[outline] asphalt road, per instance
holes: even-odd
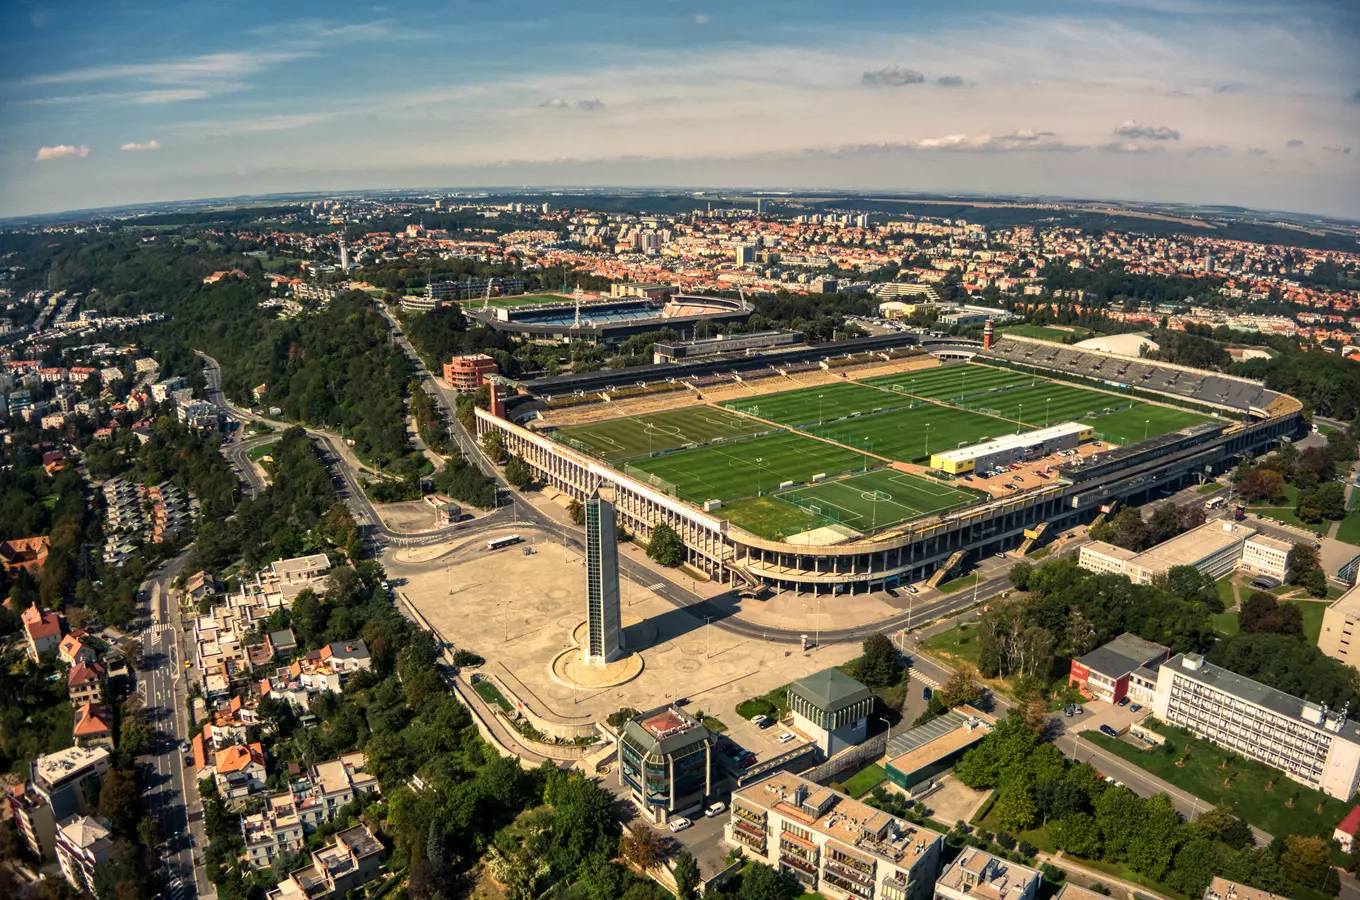
[[[166,900],[186,900],[214,895],[203,868],[193,863],[206,845],[203,829],[201,804],[191,774],[187,777],[180,743],[187,740],[190,732],[186,706],[187,686],[183,676],[182,650],[179,645],[180,623],[178,604],[171,598],[170,585],[192,556],[187,549],[169,561],[142,584],[139,599],[144,601],[151,624],[143,634],[143,666],[138,675],[138,689],[144,701],[143,716],[156,727],[156,736],[148,753],[139,760],[146,768],[144,803],[166,841],[163,857],[170,874]]]

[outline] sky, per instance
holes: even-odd
[[[1360,3],[1355,0],[958,0],[588,3],[571,0],[431,0],[416,4],[166,0],[6,0],[0,4],[0,217],[157,201],[279,192],[474,186],[647,186],[945,191],[1227,204],[1360,218]]]

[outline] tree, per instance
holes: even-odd
[[[512,456],[505,464],[504,474],[507,481],[510,485],[520,490],[527,490],[533,483],[534,479],[532,469],[520,456]]]
[[[1113,528],[1112,543],[1129,550],[1140,551],[1149,545],[1149,530],[1139,510],[1133,507],[1125,507],[1116,514],[1111,523]]]
[[[1086,812],[1076,812],[1054,822],[1050,832],[1057,848],[1073,855],[1088,859],[1100,859],[1103,853],[1095,817]]]
[[[993,807],[993,813],[1001,825],[1009,831],[1016,832],[1026,830],[1034,824],[1037,813],[1033,799],[1027,790],[1017,785],[1002,788]]]
[[[686,555],[684,543],[677,532],[669,524],[661,523],[654,528],[647,549],[648,556],[664,566],[677,567],[683,563]]]
[[[1280,863],[1285,875],[1296,885],[1313,890],[1323,890],[1331,873],[1331,864],[1328,846],[1321,838],[1314,836],[1289,835],[1284,838],[1286,847],[1280,858]]]
[[[697,888],[700,878],[699,869],[693,855],[687,850],[682,850],[676,855],[674,874],[677,889],[676,894],[677,900],[698,900]]]
[[[121,770],[112,770],[105,776],[100,790],[97,813],[109,822],[112,831],[119,836],[133,836],[141,813],[140,794],[134,773]]]
[[[1311,543],[1299,542],[1294,544],[1287,557],[1286,574],[1287,583],[1300,585],[1306,588],[1311,595],[1320,597],[1326,595],[1326,577],[1320,563],[1317,548]]]
[[[1163,879],[1172,862],[1181,820],[1168,795],[1158,794],[1144,801],[1143,814],[1130,835],[1127,854],[1128,863],[1135,871],[1159,881]]]
[[[140,640],[134,639],[129,639],[122,647],[122,652],[130,667],[135,670],[141,670],[143,659],[143,649]]]
[[[1345,487],[1340,482],[1331,481],[1320,484],[1315,495],[1321,517],[1330,520],[1339,520],[1345,518],[1346,512]]]
[[[1338,429],[1329,431],[1326,436],[1328,448],[1332,451],[1336,463],[1348,463],[1357,460],[1357,443],[1354,437],[1343,430]]]
[[[505,461],[506,453],[504,447],[502,434],[495,430],[489,430],[483,435],[482,442],[483,450],[493,463],[500,464]]]
[[[1179,534],[1181,530],[1181,513],[1179,507],[1173,502],[1167,502],[1156,508],[1148,522],[1149,539],[1151,543],[1158,544],[1170,539]]]
[[[764,863],[753,862],[744,872],[738,894],[739,900],[792,900],[802,893],[791,875],[777,871]]]
[[[862,646],[862,653],[858,667],[858,677],[865,684],[872,687],[886,687],[897,683],[900,676],[897,651],[888,637],[881,633],[876,633],[865,639]]]
[[[655,866],[662,850],[658,835],[646,823],[640,823],[633,830],[624,832],[620,839],[619,852],[626,860],[644,871]]]
[[[1296,604],[1288,603],[1280,603],[1274,595],[1258,591],[1252,593],[1242,604],[1239,614],[1239,624],[1242,632],[1303,635],[1302,612]]]
[[[1258,468],[1248,472],[1240,477],[1237,483],[1238,492],[1246,502],[1251,503],[1263,500],[1279,501],[1285,497],[1286,482],[1280,472],[1267,468]]]
[[[584,525],[585,519],[585,513],[583,505],[577,500],[573,498],[568,504],[567,509],[569,515],[574,524],[579,526]]]
[[[159,829],[154,819],[149,816],[143,816],[137,826],[137,836],[142,845],[149,849],[154,849],[160,841],[161,837]]]
[[[1009,578],[1014,588],[1021,591],[1028,591],[1033,574],[1034,568],[1030,563],[1023,562],[1019,562],[1011,567],[1009,574]]]

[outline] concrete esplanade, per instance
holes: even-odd
[[[1005,335],[989,349],[978,348],[973,361],[1108,391],[1115,390],[1133,398],[1211,413],[1231,421],[1201,424],[1101,453],[1098,462],[1060,465],[1052,483],[899,525],[882,532],[831,545],[813,546],[761,538],[550,438],[477,409],[477,435],[500,431],[507,452],[523,457],[541,481],[583,502],[603,484],[613,485],[618,521],[629,531],[647,539],[660,523],[670,524],[685,542],[687,564],[723,584],[770,587],[820,595],[869,592],[924,579],[957,554],[989,554],[1012,549],[1024,541],[1024,532],[1046,522],[1055,531],[1093,520],[1108,503],[1139,503],[1153,492],[1233,468],[1240,453],[1254,454],[1300,429],[1302,406],[1296,399],[1268,390],[1258,382],[1180,366]]]

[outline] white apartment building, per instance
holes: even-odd
[[[98,896],[95,886],[95,872],[98,865],[111,859],[113,844],[107,822],[87,816],[77,816],[67,821],[57,830],[55,845],[57,859],[65,879],[77,892],[89,896]]]
[[[1214,877],[1204,894],[1202,900],[1286,900],[1286,898],[1266,890],[1235,883],[1221,877]]]
[[[1245,542],[1239,567],[1243,571],[1255,576],[1264,576],[1281,583],[1285,581],[1287,569],[1287,558],[1293,544],[1257,533]]]
[[[1105,542],[1095,541],[1082,546],[1077,564],[1087,570],[1099,573],[1123,574],[1136,584],[1151,584],[1155,577],[1179,566],[1192,566],[1200,572],[1214,578],[1222,577],[1237,568],[1243,559],[1245,544],[1257,534],[1254,528],[1229,521],[1209,522],[1138,554]],[[1260,553],[1271,550],[1262,543]]]
[[[1330,605],[1324,613],[1318,646],[1321,651],[1331,657],[1354,667],[1360,667],[1360,645],[1356,645],[1356,635],[1360,630],[1360,586],[1349,590]]]
[[[343,807],[357,798],[379,792],[377,777],[363,771],[364,759],[362,752],[356,751],[335,759],[315,764],[307,775],[294,779],[285,791],[266,796],[263,811],[242,819],[242,831],[251,865],[257,867],[269,866],[284,851],[294,852],[302,848],[306,835],[314,833],[320,825],[332,821]]]
[[[871,900],[929,900],[941,862],[943,835],[898,818],[791,773],[781,772],[733,793],[729,821],[724,827],[725,841],[749,855],[793,876],[808,892],[816,891],[833,900],[856,898]]]
[[[1342,800],[1349,800],[1360,782],[1360,725],[1325,707],[1310,703],[1209,663],[1197,654],[1180,654],[1159,667],[1153,714],[1159,719],[1233,751],[1281,770],[1292,780]]]
[[[939,879],[935,886],[935,900],[1035,900],[1043,878],[1038,870],[1000,858],[978,848],[967,847]]]

